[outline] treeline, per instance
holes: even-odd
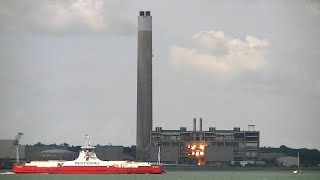
[[[284,145],[282,145],[278,148],[270,147],[260,147],[260,153],[282,153],[286,155],[287,156],[292,156],[297,157],[299,151],[300,160],[300,164],[302,165],[306,165],[317,166],[320,164],[320,151],[316,149],[310,149],[304,148],[296,149],[290,148]]]

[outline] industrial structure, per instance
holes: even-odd
[[[18,132],[14,139],[6,140],[0,140],[0,169],[2,168],[6,168],[12,166],[13,163],[18,163],[19,165],[21,157],[23,160],[25,157],[25,146],[20,144],[19,142],[23,134],[24,133]]]
[[[76,152],[72,153],[69,151],[68,150],[68,146],[60,145],[49,145],[37,144],[35,145],[27,145],[25,148],[25,159],[26,161],[39,160],[57,160],[61,159],[66,160],[70,160],[76,158],[77,154]]]
[[[218,130],[214,127],[209,127],[209,130],[202,130],[202,118],[200,118],[199,130],[196,127],[196,118],[194,118],[192,131],[188,131],[186,127],[182,127],[178,130],[163,130],[162,127],[156,127],[154,132],[153,130],[151,134],[150,161],[157,161],[159,146],[161,150],[160,154],[162,163],[178,164],[209,165],[216,165],[227,164],[236,161],[257,161],[259,156],[259,146],[260,132],[254,130],[254,125],[248,125],[249,129],[246,131],[241,131],[239,127],[236,127],[232,130]]]
[[[25,158],[25,145],[15,145],[15,140],[0,140],[0,165],[6,162],[7,161],[11,161],[16,163],[17,161],[17,155],[16,146],[20,146],[17,148],[19,149],[18,153],[19,159],[22,158],[22,159]]]
[[[54,145],[29,145],[25,147],[25,160],[29,161],[40,160],[56,160],[60,159],[67,160],[73,160],[77,158],[79,149],[75,149],[72,151],[69,150],[73,149],[68,146]],[[102,160],[123,160],[123,146],[102,146],[98,145],[100,146],[96,146],[95,150],[98,158]]]
[[[138,18],[138,60],[137,68],[138,66],[137,75],[137,140],[136,159],[143,161],[149,161],[150,141],[150,134],[152,130],[152,17],[149,11],[140,11]]]

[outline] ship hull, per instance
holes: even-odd
[[[161,166],[143,166],[135,168],[121,168],[117,167],[95,166],[73,166],[51,167],[47,167],[27,166],[14,166],[13,171],[14,173],[19,174],[159,174],[163,173],[162,168]]]

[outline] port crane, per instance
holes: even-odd
[[[5,165],[8,160],[10,159],[10,155],[9,155],[15,147],[16,151],[16,163],[19,164],[20,164],[19,151],[19,144],[20,140],[23,135],[23,133],[19,132],[15,137],[12,143],[12,145],[5,154],[5,155],[4,159],[1,160],[0,165],[1,166]]]
[[[16,163],[19,164],[20,164],[19,151],[19,142],[21,138],[24,134],[20,132],[18,132],[18,133],[14,139],[13,144],[16,148]]]

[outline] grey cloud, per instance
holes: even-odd
[[[84,1],[79,0],[61,1],[44,1],[38,0],[28,1],[6,0],[0,2],[0,22],[2,25],[1,31],[6,32],[24,32],[39,33],[60,34],[96,33],[108,33],[124,35],[132,34],[135,29],[135,23],[130,20],[125,16],[120,13],[117,13],[120,3],[122,6],[124,2],[96,0]]]
[[[318,0],[310,0],[308,1],[309,5],[308,6],[312,14],[316,15],[320,15],[320,1]]]
[[[194,44],[192,48],[188,48],[182,47],[178,45],[173,45],[170,49],[170,53],[172,61],[176,66],[186,65],[191,67],[209,71],[213,73],[224,74],[232,74],[241,71],[258,71],[266,66],[267,62],[265,55],[266,50],[269,45],[269,42],[249,35],[243,40],[235,38],[229,37],[221,31],[202,31],[193,35]]]

